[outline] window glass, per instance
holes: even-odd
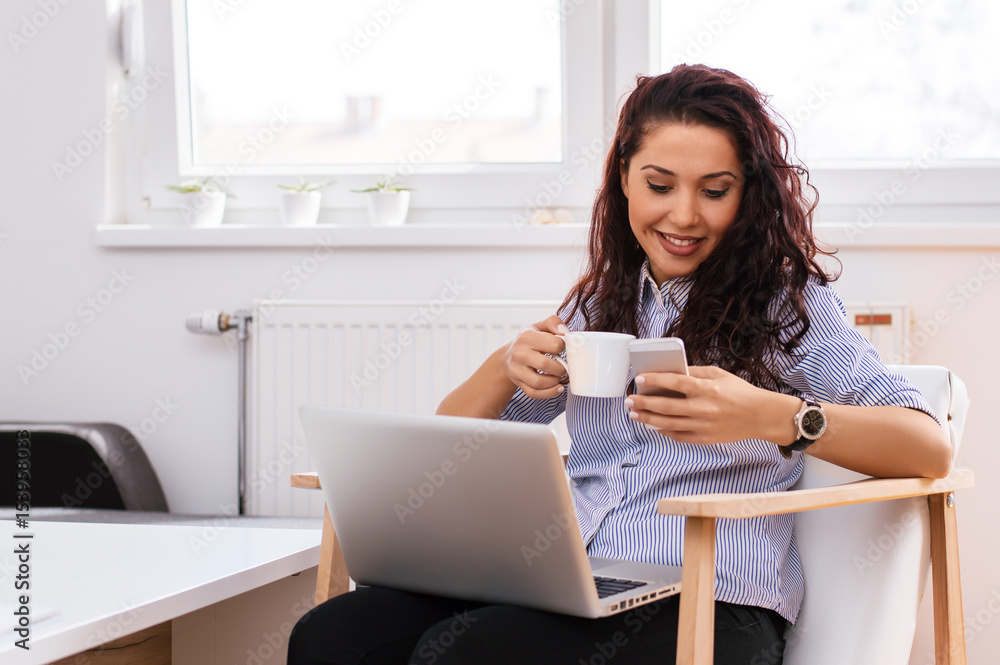
[[[704,0],[698,3],[660,0],[660,71],[666,71],[679,62],[700,63],[726,68],[746,78],[773,97],[772,102],[795,131],[799,156],[808,160],[909,160],[922,155],[934,159],[1000,159],[1000,126],[996,111],[1000,106],[1000,38],[1000,4],[992,0],[808,0]]]
[[[190,0],[186,5],[190,109],[179,109],[190,117],[191,152],[195,166],[223,164],[231,160],[258,165],[350,165],[453,164],[553,163],[563,160],[562,48],[558,0],[506,0],[500,4],[454,0],[391,0],[336,2],[325,0],[277,0],[235,3]],[[258,151],[245,140],[269,129],[275,135]]]

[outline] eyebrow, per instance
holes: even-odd
[[[732,172],[725,170],[723,171],[715,172],[700,176],[702,180],[715,178],[727,175],[735,179],[737,178]],[[675,173],[667,169],[651,164],[647,164],[639,170],[652,169],[662,174],[672,176],[676,176]]]

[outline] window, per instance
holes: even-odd
[[[194,172],[253,155],[244,168],[265,172],[276,166],[315,166],[333,172],[371,165],[407,176],[424,164],[447,165],[462,172],[481,165],[559,163],[562,159],[562,52],[557,0],[509,0],[503,3],[471,3],[460,0],[331,3],[326,0],[290,0],[283,2],[246,3],[225,12],[218,3],[187,2],[186,17],[189,78],[184,108],[180,108],[184,141],[189,143],[190,160],[181,169]],[[257,152],[244,144],[247,135],[260,133],[272,140]]]
[[[990,0],[964,0],[944,4],[921,0],[709,0],[699,3],[650,0],[651,70],[659,73],[680,62],[702,63],[732,70],[772,97],[772,102],[794,131],[797,156],[806,163],[820,192],[819,221],[845,222],[866,229],[876,222],[917,222],[994,221],[1000,196],[994,185],[1000,165],[1000,125],[994,120],[1000,99],[995,63],[1000,57],[1000,42],[994,38],[1000,26],[1000,7]]]
[[[413,192],[410,222],[519,225],[540,208],[571,208],[585,222],[604,154],[599,3],[575,3],[556,0],[515,0],[503,3],[470,3],[459,0],[375,0],[346,3],[306,0],[244,2],[237,0],[202,2],[145,3],[143,65],[170,82],[145,91],[142,76],[131,77],[113,96],[143,97],[130,116],[127,145],[129,221],[159,225],[182,225],[179,197],[167,187],[189,178],[211,178],[232,195],[226,202],[226,221],[254,225],[277,224],[278,184],[296,184],[296,176],[338,182],[324,193],[321,222],[365,223],[365,199],[350,191],[371,186],[380,175],[399,175]]]
[[[907,160],[926,151],[938,161],[1000,159],[1000,123],[996,122],[996,109],[1000,108],[1000,88],[997,84],[996,62],[1000,61],[1000,42],[995,37],[1000,24],[1000,5],[989,0],[937,3],[926,0],[810,0],[707,0],[695,4],[660,0],[660,72],[682,62],[699,62],[729,69],[754,82],[760,89],[773,95],[773,102],[795,131],[802,157],[808,161]]]
[[[155,75],[124,78],[109,89],[109,104],[127,100],[127,129],[119,134],[124,166],[114,166],[127,184],[128,218],[133,223],[182,226],[178,197],[166,187],[189,177],[214,177],[233,197],[227,203],[227,222],[276,225],[279,184],[296,182],[296,175],[338,183],[324,193],[321,222],[364,223],[364,199],[349,190],[372,186],[377,176],[399,173],[414,192],[409,220],[413,223],[517,226],[540,208],[569,208],[578,222],[587,221],[619,103],[638,73],[660,72],[683,60],[730,68],[769,94],[798,137],[796,149],[821,193],[819,222],[993,222],[1000,202],[1000,125],[994,121],[1000,98],[994,66],[1000,59],[1000,5],[986,0],[957,0],[946,8],[928,0],[705,0],[624,0],[602,3],[579,0],[515,0],[503,3],[472,3],[459,0],[370,0],[346,3],[305,0],[145,3],[141,70]]]

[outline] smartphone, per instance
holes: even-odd
[[[668,338],[636,339],[630,343],[630,360],[635,376],[645,372],[668,372],[688,375],[686,352],[683,341],[679,338],[670,337]],[[657,395],[673,397],[685,397],[680,393],[657,388],[643,387],[637,387],[636,392],[643,394]]]

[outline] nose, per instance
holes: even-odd
[[[678,228],[686,228],[694,225],[697,218],[697,205],[695,197],[695,193],[679,192],[673,199],[673,206],[668,219]]]

